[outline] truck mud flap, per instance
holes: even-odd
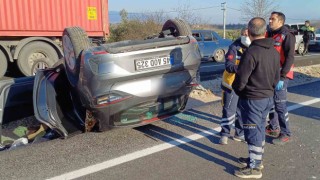
[[[81,104],[78,102],[73,102],[73,98],[71,94],[72,89],[67,79],[64,69],[63,65],[60,65],[55,68],[50,69],[40,70],[36,73],[34,82],[33,99],[34,114],[37,120],[46,125],[50,128],[58,132],[62,137],[62,138],[66,138],[69,134],[84,129],[85,110],[80,110],[81,107],[77,107],[73,104]]]

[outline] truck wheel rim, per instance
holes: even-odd
[[[32,72],[34,76],[36,74],[37,70],[41,69],[45,69],[49,67],[49,65],[45,62],[36,62],[33,67],[34,67],[33,72]]]
[[[75,66],[75,61],[76,61],[75,57],[74,48],[72,43],[70,39],[67,35],[64,35],[63,38],[63,49],[66,63],[70,70],[74,70]]]
[[[34,52],[36,53],[32,53],[28,58],[28,63],[31,68],[32,66],[35,61],[36,60],[44,58],[46,58],[46,55],[40,52]]]

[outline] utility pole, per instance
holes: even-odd
[[[223,37],[225,40],[225,33],[226,19],[226,2],[222,3],[221,4],[222,9],[220,10],[223,10]]]

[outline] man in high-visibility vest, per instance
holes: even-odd
[[[300,30],[302,30],[304,32],[303,35],[304,48],[304,52],[301,54],[304,55],[308,53],[308,49],[310,41],[310,39],[314,39],[315,37],[315,32],[314,34],[315,28],[311,26],[310,25],[310,21],[308,20],[306,21],[305,22],[305,26],[301,27]]]
[[[251,42],[248,36],[247,28],[243,28],[241,31],[241,37],[236,40],[230,45],[225,57],[226,61],[225,62],[225,71],[224,71],[221,85],[222,91],[222,98],[221,102],[223,107],[222,113],[222,117],[220,125],[221,125],[221,130],[220,134],[221,136],[220,140],[220,144],[227,144],[230,134],[231,126],[235,123],[235,134],[233,138],[236,141],[240,141],[245,142],[244,137],[244,133],[243,133],[241,117],[239,111],[237,107],[239,97],[235,93],[232,88],[232,84],[235,78],[235,74],[237,70],[239,63],[244,52],[250,44]]]
[[[266,134],[277,137],[277,138],[272,141],[275,145],[276,144],[282,145],[290,141],[291,132],[289,128],[289,116],[286,103],[287,99],[287,88],[289,80],[293,79],[294,56],[295,52],[295,37],[284,24],[285,22],[285,15],[280,12],[272,12],[269,21],[269,27],[270,29],[267,33],[267,37],[272,37],[275,42],[274,47],[280,54],[280,80],[276,86],[275,90],[274,101],[274,107],[271,111],[269,115],[270,120],[269,124],[266,128]]]

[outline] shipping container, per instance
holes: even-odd
[[[19,68],[23,74],[28,76],[33,74],[32,69],[36,64],[40,67],[51,67],[57,60],[63,56],[61,48],[61,40],[63,31],[65,27],[75,26],[79,26],[85,30],[90,38],[94,42],[103,42],[107,37],[109,33],[108,0],[0,0],[0,78],[4,75],[7,69],[8,63],[16,61]]]

